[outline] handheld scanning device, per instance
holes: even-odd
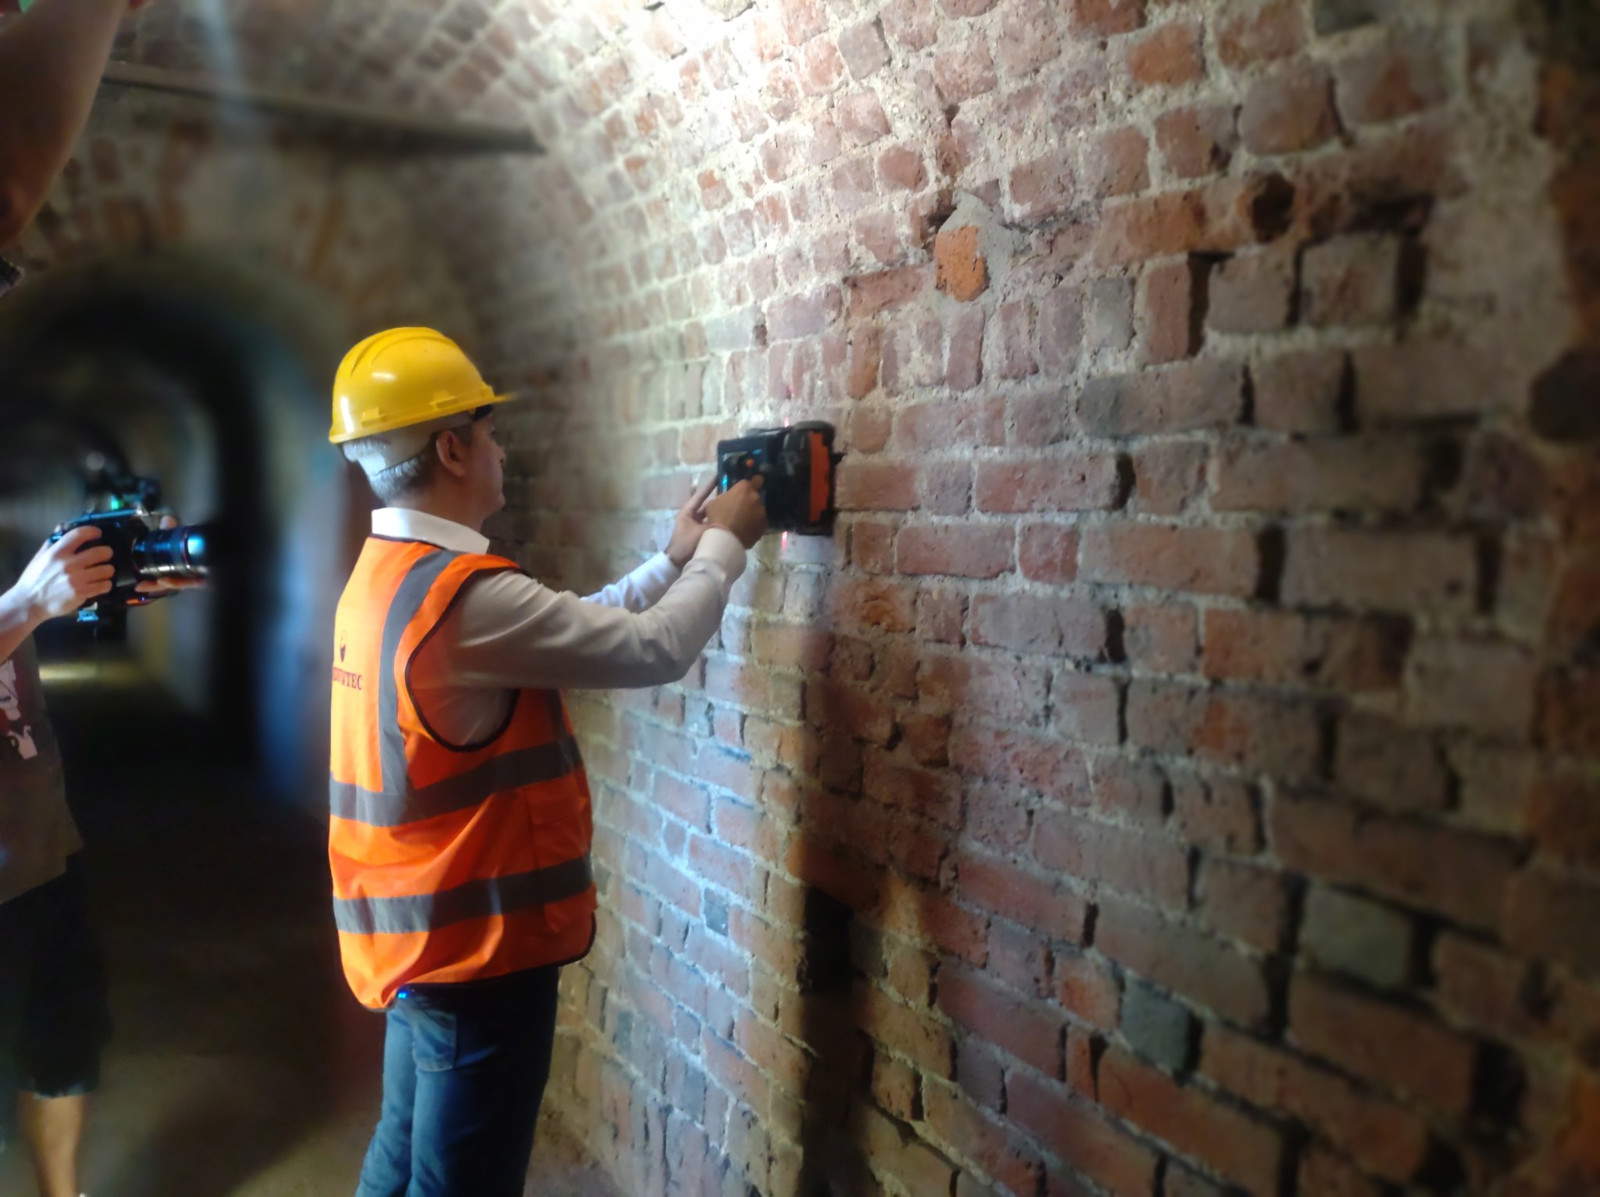
[[[741,480],[758,476],[763,478],[762,492],[770,529],[812,535],[831,535],[835,517],[835,468],[843,456],[834,452],[835,427],[825,422],[806,422],[783,427],[752,430],[739,437],[717,443],[718,491],[725,491]]]

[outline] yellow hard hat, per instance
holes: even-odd
[[[340,366],[334,384],[330,442],[336,444],[428,422],[505,401],[510,396],[494,394],[476,367],[455,342],[433,329],[404,326],[368,336],[349,351]]]

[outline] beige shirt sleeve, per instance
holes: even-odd
[[[520,573],[509,571],[476,579],[424,650],[413,683],[418,700],[442,735],[455,743],[470,743],[493,731],[504,714],[508,691],[523,688],[555,689],[645,687],[677,680],[686,673],[718,628],[732,587],[745,569],[746,552],[732,534],[715,528],[706,531],[694,556],[679,574],[668,561],[653,561],[589,598],[551,589]]]

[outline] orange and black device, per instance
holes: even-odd
[[[745,478],[762,476],[762,491],[770,529],[817,535],[831,535],[835,514],[834,473],[841,456],[834,453],[835,428],[825,422],[806,422],[780,428],[755,429],[740,437],[719,442],[717,447],[718,489],[724,491]]]

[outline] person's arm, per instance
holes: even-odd
[[[113,555],[109,546],[84,547],[100,536],[100,530],[91,526],[74,529],[54,544],[45,543],[35,555],[17,582],[0,596],[0,661],[8,660],[39,625],[49,619],[74,612],[87,601],[111,591],[114,568],[108,563]]]
[[[678,511],[667,547],[618,581],[586,597],[582,601],[639,612],[648,609],[664,595],[693,556],[708,525],[703,511],[717,480],[713,477],[693,490],[690,497]]]
[[[556,592],[519,573],[491,574],[472,583],[438,643],[448,662],[441,681],[449,686],[490,689],[647,687],[681,679],[716,632],[733,585],[745,568],[746,553],[766,531],[766,518],[758,486],[747,480],[706,503],[701,493],[690,501],[699,520],[692,557],[658,602],[639,613],[587,602],[573,594]]]
[[[674,681],[685,674],[717,630],[732,587],[745,568],[745,550],[736,537],[719,529],[705,534],[693,558],[659,601],[643,612],[589,602],[571,593],[557,592],[520,573],[493,574],[474,581],[439,640],[448,647],[450,686],[494,689],[643,687]]]
[[[129,0],[41,0],[0,32],[0,246],[15,242],[39,209],[84,127],[121,18],[130,10]]]

